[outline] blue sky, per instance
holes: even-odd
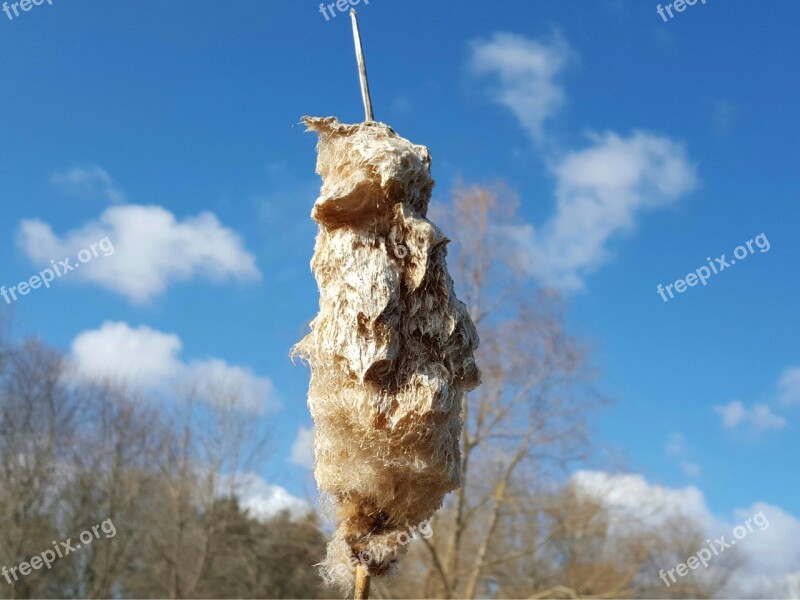
[[[701,490],[712,514],[725,516],[760,502],[779,508],[800,528],[800,494],[794,462],[800,451],[800,364],[797,298],[800,290],[797,198],[800,112],[797,107],[800,4],[790,1],[707,0],[664,22],[649,0],[454,2],[374,0],[359,9],[376,117],[433,153],[437,197],[445,201],[457,180],[476,185],[504,179],[521,197],[520,247],[549,255],[531,268],[531,279],[563,287],[573,329],[590,340],[604,391],[616,401],[595,422],[599,440],[654,485]],[[261,421],[270,429],[272,452],[260,475],[300,496],[310,489],[309,473],[291,463],[291,449],[301,427],[311,425],[304,402],[308,373],[287,358],[317,307],[317,291],[308,267],[315,229],[308,215],[320,182],[314,173],[316,139],[297,124],[305,114],[360,121],[362,114],[348,19],[344,13],[325,21],[316,2],[289,0],[82,2],[53,0],[10,20],[0,12],[0,90],[1,285],[10,287],[108,234],[117,251],[13,303],[17,335],[33,334],[79,357],[114,342],[153,353],[151,362],[185,373],[211,365],[269,399]],[[665,303],[656,290],[763,233],[771,245]],[[599,213],[578,229],[574,216],[599,205]],[[636,166],[627,183],[620,156]]]

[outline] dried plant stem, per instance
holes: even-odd
[[[363,564],[359,563],[356,568],[356,576],[354,600],[368,600],[370,588],[370,577],[368,574],[366,569]]]

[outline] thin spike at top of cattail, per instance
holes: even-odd
[[[352,23],[357,63],[359,71],[359,77],[361,90],[365,111],[365,118],[367,122],[374,121],[373,111],[364,56],[356,10],[352,8],[350,12]]]

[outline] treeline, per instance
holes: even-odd
[[[479,188],[458,191],[444,219],[436,217],[452,237],[449,260],[454,276],[482,339],[479,355],[483,384],[465,400],[461,459],[463,487],[449,495],[431,522],[432,535],[412,543],[393,581],[373,581],[372,598],[701,598],[724,594],[741,558],[733,549],[667,587],[658,574],[686,560],[707,542],[704,528],[644,497],[615,508],[611,478],[599,495],[577,484],[569,475],[577,466],[602,462],[589,424],[606,402],[595,387],[587,344],[569,333],[562,303],[555,292],[535,287],[526,276],[531,268],[508,241],[521,226],[515,215],[516,199],[508,190]],[[12,586],[0,579],[0,597],[287,598],[341,597],[337,591],[323,589],[313,564],[323,558],[325,538],[313,516],[299,520],[287,514],[265,521],[241,509],[241,491],[231,473],[247,473],[262,444],[251,414],[238,410],[236,394],[196,395],[188,388],[177,398],[154,400],[115,385],[70,386],[64,359],[40,343],[30,342],[0,348],[0,566],[11,567],[107,519],[113,519],[116,536],[98,540],[57,561],[50,570],[37,569]]]
[[[324,554],[325,539],[313,515],[301,518],[285,513],[266,520],[244,511],[239,501],[239,481],[233,476],[258,454],[259,442],[251,416],[236,409],[235,398],[221,396],[211,403],[195,402],[190,391],[182,398],[154,401],[114,385],[70,385],[66,359],[37,340],[14,345],[0,337],[0,568],[0,598],[249,598],[328,597],[312,565]],[[47,566],[31,559],[49,550],[63,554],[60,542],[71,539],[72,550]],[[91,544],[80,544],[79,534],[94,527],[99,534]],[[99,530],[99,523],[113,522],[114,536],[109,538],[110,526]],[[18,568],[25,562],[40,568]]]

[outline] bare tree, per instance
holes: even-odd
[[[160,441],[166,436],[159,414],[134,393],[118,387],[100,386],[83,386],[80,391],[85,409],[76,439],[77,451],[70,469],[71,473],[64,492],[64,503],[67,508],[66,531],[78,533],[109,520],[113,525],[113,542],[98,542],[82,549],[81,560],[74,562],[74,597],[107,598],[113,596],[119,584],[134,573],[152,514],[151,499],[156,496],[161,482],[152,468],[159,458]]]
[[[694,577],[668,591],[659,581],[657,565],[673,565],[672,556],[690,556],[688,549],[697,544],[699,528],[691,522],[653,527],[620,528],[601,500],[587,497],[565,482],[568,467],[588,458],[592,443],[587,418],[606,402],[593,386],[594,376],[585,346],[566,330],[563,302],[555,291],[535,286],[524,277],[524,261],[531,260],[514,241],[523,226],[516,218],[517,198],[504,186],[458,189],[451,205],[435,217],[453,233],[454,276],[481,336],[479,360],[484,384],[468,395],[463,408],[462,487],[451,496],[433,521],[434,536],[410,552],[402,572],[389,588],[377,586],[378,597],[476,598],[480,597],[559,598],[676,597],[690,593],[702,598],[721,589],[732,568],[732,561],[713,577]]]
[[[5,347],[0,367],[0,512],[0,565],[18,565],[49,546],[58,532],[53,516],[58,514],[62,469],[72,452],[79,403],[59,384],[63,366],[60,357],[39,342],[32,341],[16,348]],[[25,577],[14,574],[14,582],[8,586],[1,582],[0,595],[7,594],[13,598],[33,597],[43,586],[44,572],[38,571]]]
[[[448,213],[451,219],[446,229],[454,233],[454,276],[482,338],[479,359],[483,385],[467,397],[463,410],[464,431],[462,446],[463,484],[434,519],[435,536],[425,542],[429,553],[428,568],[416,593],[430,597],[473,598],[495,587],[491,575],[502,564],[527,560],[536,547],[499,543],[508,522],[521,515],[533,517],[535,490],[543,489],[568,462],[583,457],[587,440],[586,414],[600,401],[589,385],[590,374],[582,345],[565,331],[562,304],[554,292],[531,287],[521,275],[520,253],[508,241],[517,226],[515,215],[517,199],[503,187],[497,189],[477,188],[458,190]],[[436,219],[447,221],[440,213]]]
[[[211,378],[198,380],[174,397],[139,393],[118,384],[91,384],[76,379],[60,355],[36,341],[15,345],[0,335],[0,566],[8,567],[0,581],[0,597],[22,598],[193,597],[268,597],[272,594],[313,597],[322,592],[311,564],[324,550],[324,540],[314,520],[300,520],[284,515],[265,522],[239,508],[240,475],[259,457],[264,429],[252,413],[242,410],[240,389],[210,385]],[[48,567],[24,573],[17,567],[70,537],[74,551]],[[79,534],[100,529],[107,536],[77,547]]]
[[[191,382],[181,393],[183,397],[173,405],[167,428],[171,434],[162,438],[158,464],[160,489],[154,497],[158,517],[147,537],[147,546],[154,560],[154,569],[147,585],[156,587],[161,595],[171,598],[195,597],[197,590],[209,576],[221,551],[214,542],[226,528],[231,511],[221,510],[228,498],[235,497],[243,484],[240,477],[259,455],[264,443],[253,414],[242,408],[237,390],[223,387],[208,387],[199,382]]]

